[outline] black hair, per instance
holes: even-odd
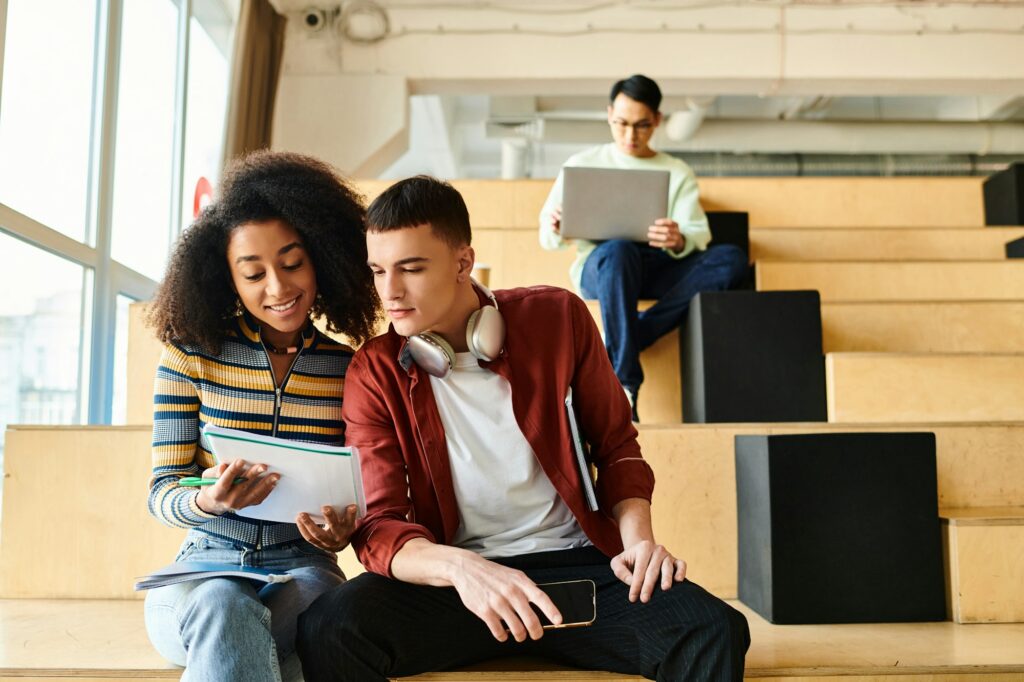
[[[658,113],[662,98],[661,90],[655,81],[643,75],[637,74],[625,79],[617,81],[612,87],[610,94],[610,102],[613,102],[620,93],[649,107],[653,113]]]
[[[382,232],[428,224],[437,236],[454,248],[471,244],[471,231],[468,210],[461,194],[447,182],[425,175],[418,175],[395,183],[373,200],[367,210],[367,232]]]
[[[327,331],[344,333],[358,344],[373,335],[380,305],[366,261],[363,199],[331,166],[314,158],[293,153],[259,151],[234,161],[225,172],[218,198],[183,232],[176,245],[150,311],[149,320],[161,341],[197,345],[211,353],[219,353],[224,336],[236,327],[237,302],[226,254],[232,232],[242,224],[280,219],[298,233],[315,271],[318,295],[310,316],[325,318]]]

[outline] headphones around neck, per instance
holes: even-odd
[[[494,295],[488,288],[471,278],[474,287],[489,298],[492,305],[484,305],[472,313],[468,321],[466,331],[466,340],[470,353],[479,360],[494,361],[500,354],[505,340],[506,326]],[[449,377],[455,366],[456,354],[449,342],[438,334],[429,331],[408,337],[407,345],[413,361],[430,375],[443,379]]]

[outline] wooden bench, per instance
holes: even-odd
[[[753,641],[747,656],[746,678],[774,682],[897,682],[1024,682],[1024,624],[961,625],[946,623],[789,626],[772,626],[742,605],[732,603],[747,615]],[[149,644],[142,623],[142,602],[129,600],[0,600],[0,682],[25,682],[73,678],[87,682],[120,682],[127,679],[179,679],[182,671],[165,663]],[[638,681],[639,677],[569,670],[540,661],[502,660],[460,671],[431,673],[399,679],[427,682],[612,682]]]

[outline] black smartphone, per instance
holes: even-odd
[[[544,583],[536,585],[547,594],[558,609],[562,617],[562,625],[553,625],[540,609],[536,605],[532,605],[545,629],[588,626],[596,620],[596,590],[595,583],[591,580],[573,580],[564,582]]]

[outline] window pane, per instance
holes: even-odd
[[[112,425],[125,424],[127,413],[127,367],[129,332],[129,307],[136,300],[123,295],[118,295],[116,301],[116,321],[114,359],[114,383],[112,413]]]
[[[224,4],[215,0],[197,0],[194,4],[194,14],[190,26],[189,73],[187,102],[182,217],[182,229],[193,220],[196,189],[202,178],[215,185],[220,174],[230,69],[231,42],[235,17]]]
[[[86,225],[96,3],[83,0],[8,0],[8,6],[0,127],[0,202],[82,242],[86,239]]]
[[[173,178],[175,83],[177,40],[177,6],[170,0],[130,0],[124,4],[118,102],[112,233],[112,258],[154,279],[162,278],[171,237],[170,224]]]
[[[5,266],[0,269],[0,290],[19,293],[0,298],[0,424],[64,424],[85,422],[86,411],[80,388],[80,358],[83,312],[83,295],[84,268],[0,232],[0,250],[4,255]],[[0,430],[0,461],[2,461],[3,434]]]

